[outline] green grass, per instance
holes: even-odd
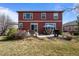
[[[73,41],[69,41],[61,40],[56,38],[52,38],[52,40],[50,40],[46,38],[41,38],[45,40],[38,40],[38,38],[29,37],[31,38],[27,38],[23,40],[19,40],[9,41],[0,41],[0,55],[2,55],[6,56],[4,55],[9,56],[29,56],[27,55],[32,56],[44,56],[42,55],[47,56],[55,56],[53,55],[58,56],[70,56],[73,55],[71,56],[75,55],[79,55],[79,42],[77,41],[76,40],[76,39],[71,40]]]

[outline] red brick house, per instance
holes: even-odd
[[[46,26],[47,26],[52,27],[50,29],[54,30],[55,29],[62,30],[62,15],[63,11],[17,11],[18,13],[18,19],[19,25],[19,29],[24,30],[33,30],[38,32],[39,33],[43,33],[43,31],[44,31]],[[51,26],[49,26],[49,25],[50,25]]]

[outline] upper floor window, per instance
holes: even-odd
[[[58,19],[58,13],[54,13],[53,15],[54,19]]]
[[[41,13],[41,19],[46,19],[46,13]]]
[[[24,13],[23,15],[24,19],[32,19],[33,15],[32,13]]]

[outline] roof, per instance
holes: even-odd
[[[64,12],[62,11],[25,11],[21,10],[16,12],[19,12],[17,13],[22,12]]]
[[[77,25],[77,20],[73,21],[63,24],[65,25],[62,26],[68,26],[73,25]]]

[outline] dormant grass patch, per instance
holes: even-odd
[[[65,55],[66,56],[75,55],[79,55],[79,42],[75,39],[77,38],[70,40],[72,41],[68,41],[56,38],[50,38],[52,39],[47,38],[43,38],[31,37],[27,37],[27,38],[20,40],[5,41],[0,41],[0,55],[9,56],[55,56],[53,55],[57,56],[61,56]]]

